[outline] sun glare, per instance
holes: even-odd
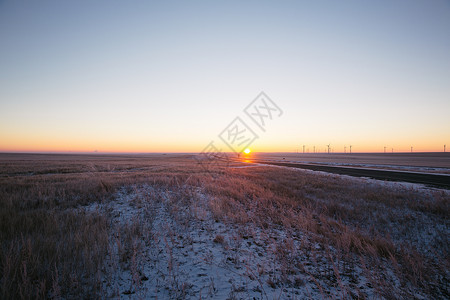
[[[246,148],[244,151],[245,154],[248,154],[252,151],[250,149]]]

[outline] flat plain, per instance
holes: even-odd
[[[450,174],[450,153],[445,152],[393,153],[386,153],[256,153],[252,155],[255,159],[282,160],[297,162],[344,166],[356,166],[369,168],[373,168],[425,172]]]
[[[420,185],[387,182],[284,167],[247,164],[244,159],[225,164],[200,160],[191,154],[105,155],[0,154],[0,298],[7,299],[65,298],[222,299],[301,299],[307,298],[372,299],[450,298],[449,267],[449,191]],[[449,168],[448,156],[427,158],[407,155],[394,162],[392,155],[356,154],[349,156],[318,154],[305,155],[265,154],[265,158],[305,161],[312,157],[318,163],[403,166],[418,168]]]

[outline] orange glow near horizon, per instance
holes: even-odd
[[[192,153],[201,152],[205,145],[199,142],[193,143],[188,142],[181,144],[175,142],[165,141],[144,142],[128,139],[121,141],[114,140],[74,139],[68,137],[55,139],[48,138],[12,139],[2,139],[0,146],[0,152],[49,152],[92,153],[148,153],[155,152]],[[384,147],[381,143],[377,145],[368,143],[352,144],[352,153],[378,152],[383,153],[386,146],[386,153],[404,153],[411,152],[411,145],[413,148],[413,152],[444,152],[444,144],[436,142],[428,144],[415,144],[399,143],[395,145],[386,143]],[[243,151],[246,156],[253,152],[294,152],[303,153],[302,145],[296,146],[297,145],[284,146],[289,143],[284,144],[276,142],[277,146],[266,144],[265,143],[254,147],[253,151],[246,149]],[[326,143],[306,145],[305,153],[327,153],[327,148]],[[349,144],[331,144],[331,153],[337,153],[350,152]],[[222,148],[222,151],[228,152],[227,148]],[[447,153],[449,148],[447,145]]]
[[[100,137],[95,134],[87,134],[83,136],[72,134],[62,135],[38,134],[34,135],[20,134],[6,134],[0,130],[0,152],[53,152],[116,153],[181,152],[197,153],[202,151],[207,144],[207,137],[190,140],[188,136],[184,137],[176,135],[172,140],[169,132],[164,135],[143,138],[138,135],[117,134],[116,136],[104,134]],[[384,152],[384,146],[387,153],[396,152],[411,152],[411,145],[414,152],[444,152],[443,137],[435,136],[411,144],[408,139],[380,138],[372,141],[362,140],[356,143],[340,143],[336,141],[324,142],[314,139],[309,143],[305,142],[305,153],[327,153],[327,144],[331,144],[331,152],[336,153],[350,152],[350,144],[353,153],[370,152]],[[303,153],[303,145],[295,145],[287,137],[279,136],[263,136],[252,145],[253,150],[247,149],[243,153],[258,152],[296,152]],[[225,152],[229,151],[225,145],[217,147]]]

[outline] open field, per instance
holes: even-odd
[[[431,173],[435,173],[450,174],[450,153],[436,152],[429,152],[425,153],[328,153],[255,153],[251,155],[255,159],[273,160],[320,164],[326,165],[347,166],[380,169],[385,169],[405,171],[413,171]]]
[[[406,182],[411,183],[422,184],[430,187],[434,187],[446,189],[450,190],[450,174],[435,173],[426,173],[414,171],[397,170],[382,168],[353,167],[351,166],[310,163],[301,163],[289,161],[269,160],[262,160],[246,158],[244,162],[262,165],[272,165],[295,168],[317,171],[335,174],[369,178],[386,181]]]
[[[343,299],[409,299],[450,298],[449,269],[450,191],[428,188],[419,185],[392,183],[277,166],[263,166],[234,162],[226,168],[220,165],[199,165],[192,155],[171,154],[137,155],[58,155],[0,154],[0,299],[77,298],[270,299],[338,298]],[[368,163],[369,158],[363,158],[357,163]]]

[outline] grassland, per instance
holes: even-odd
[[[435,189],[427,189],[412,185],[392,184],[280,167],[252,166],[237,162],[227,166],[210,166],[207,170],[189,155],[149,155],[133,156],[1,154],[0,162],[0,297],[4,299],[65,298],[166,298],[263,299],[342,298],[371,299],[449,298],[449,191]]]

